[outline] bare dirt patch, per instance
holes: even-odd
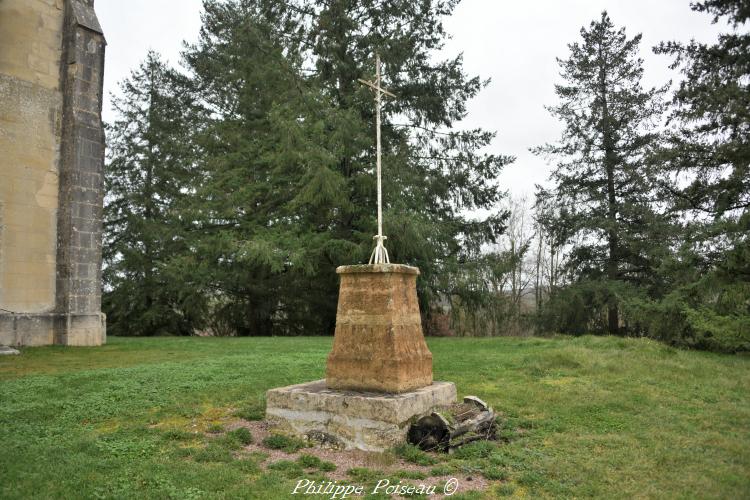
[[[226,426],[227,430],[233,430],[242,427],[249,429],[253,436],[253,443],[242,448],[244,453],[262,453],[268,456],[260,466],[265,470],[271,464],[280,460],[296,461],[301,455],[311,455],[336,465],[336,470],[323,473],[328,480],[346,484],[360,484],[359,480],[347,473],[352,469],[369,469],[384,479],[389,478],[392,484],[397,484],[393,481],[400,481],[405,484],[436,486],[436,494],[429,498],[443,498],[442,491],[448,480],[455,478],[458,482],[458,493],[477,490],[484,491],[495,482],[489,481],[480,474],[454,472],[449,475],[432,475],[431,471],[435,466],[424,466],[409,462],[391,452],[377,453],[356,450],[344,451],[327,448],[316,445],[304,448],[292,453],[288,453],[281,450],[271,449],[263,445],[263,441],[271,434],[265,421],[237,421]],[[424,475],[424,479],[411,479],[408,475],[420,475]]]

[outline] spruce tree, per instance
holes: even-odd
[[[182,77],[167,67],[154,52],[150,52],[140,67],[121,83],[122,95],[113,99],[113,106],[119,117],[107,127],[108,160],[105,171],[106,191],[104,213],[104,285],[103,308],[107,314],[109,332],[116,335],[145,335],[190,333],[199,322],[201,307],[181,276],[171,276],[169,261],[172,256],[186,251],[181,234],[180,223],[175,214],[176,205],[185,194],[184,187],[190,183],[190,129],[185,120],[191,101],[177,90]]]
[[[643,69],[638,53],[641,34],[628,39],[624,28],[616,29],[607,13],[603,12],[600,19],[581,29],[581,41],[569,45],[570,57],[559,61],[563,83],[554,87],[560,103],[547,109],[565,125],[559,142],[535,148],[535,152],[555,159],[558,163],[551,176],[559,216],[556,224],[567,232],[564,239],[570,243],[569,270],[579,281],[599,284],[599,304],[607,309],[606,329],[614,335],[620,328],[619,304],[624,284],[631,283],[651,289],[658,286],[653,273],[664,253],[665,225],[653,208],[653,200],[655,173],[646,160],[649,149],[658,137],[653,131],[662,110],[661,97],[665,89],[644,89],[641,84]]]

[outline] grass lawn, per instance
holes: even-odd
[[[299,477],[326,478],[325,469],[310,472],[289,459],[266,470],[263,453],[243,453],[243,445],[250,437],[226,433],[213,437],[235,421],[261,417],[266,389],[321,378],[332,338],[170,338],[136,339],[111,338],[102,348],[26,348],[20,356],[0,356],[0,498],[288,498]],[[450,498],[551,497],[750,498],[750,358],[676,350],[652,341],[589,336],[577,338],[531,339],[429,339],[436,379],[456,381],[459,395],[473,394],[483,398],[504,416],[503,441],[489,446],[477,446],[458,456],[439,456],[434,468],[464,481],[468,475],[481,475],[492,482],[484,493],[457,494]],[[349,472],[353,482],[370,473],[358,469]]]

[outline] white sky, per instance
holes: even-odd
[[[662,84],[677,77],[668,69],[670,58],[653,54],[650,48],[662,41],[714,40],[720,28],[710,23],[710,16],[690,11],[689,0],[538,0],[534,1],[464,0],[445,23],[447,30],[453,37],[446,46],[446,55],[452,55],[464,51],[466,73],[492,79],[490,85],[470,104],[468,117],[460,125],[467,128],[480,127],[499,132],[490,151],[517,156],[517,162],[506,167],[499,180],[501,188],[509,190],[514,196],[533,193],[535,183],[544,183],[550,169],[544,160],[528,153],[529,147],[556,140],[561,130],[558,123],[543,107],[556,102],[553,84],[559,81],[556,57],[567,58],[567,44],[578,40],[580,28],[599,18],[601,11],[606,9],[616,26],[625,26],[629,37],[642,32],[642,56],[645,61],[645,83],[650,86]],[[117,83],[139,64],[149,49],[157,50],[168,61],[177,65],[183,40],[195,41],[200,25],[201,0],[96,0],[96,9],[108,43],[106,54],[104,120],[113,118],[109,105],[109,93],[118,91]]]

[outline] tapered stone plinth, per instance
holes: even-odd
[[[432,385],[432,356],[423,337],[419,307],[416,291],[416,279],[419,273],[418,268],[397,264],[362,265],[342,266],[336,269],[341,278],[334,343],[327,362],[326,383],[330,389],[400,393]]]

